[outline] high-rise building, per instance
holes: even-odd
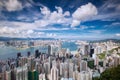
[[[28,80],[28,70],[26,65],[21,67],[16,68],[16,80]]]
[[[35,58],[40,57],[40,55],[39,50],[36,50],[35,53]]]
[[[64,63],[60,63],[60,69],[59,73],[60,71],[60,76],[63,77],[64,75]]]
[[[28,70],[31,71],[35,69],[35,62],[34,57],[29,57],[27,61],[28,61]]]
[[[83,44],[85,45],[81,45],[81,54],[84,55],[88,55],[90,51],[90,46],[88,45]]]
[[[39,80],[39,76],[37,71],[35,70],[31,71],[28,71],[28,80]]]
[[[4,80],[11,80],[11,71],[6,71],[6,79]]]
[[[73,78],[73,63],[69,63],[69,78]]]
[[[80,75],[80,79],[77,80],[90,80],[90,76],[89,72],[83,71],[81,72],[80,73],[79,77]]]
[[[94,48],[90,49],[90,56],[91,58],[94,53],[94,49],[92,49]]]
[[[77,70],[73,72],[73,79],[75,80],[81,80],[79,79],[78,79],[79,73]]]
[[[46,80],[45,75],[46,74],[39,74],[39,80]]]
[[[27,57],[30,57],[31,53],[29,52],[27,52]]]
[[[44,65],[44,70],[46,74],[50,73],[50,63],[49,62],[45,62]]]
[[[114,63],[114,67],[117,67],[120,63],[120,57],[116,56],[117,57],[113,57]]]
[[[11,80],[16,80],[16,71],[17,70],[13,69],[11,71]]]
[[[87,66],[87,61],[82,60],[80,64],[80,72],[83,71],[87,71],[88,67]]]
[[[58,80],[59,78],[58,74],[58,70],[56,66],[54,64],[51,70],[51,78],[50,76],[51,79],[49,80]]]
[[[53,54],[52,45],[48,45],[48,54],[51,55]]]

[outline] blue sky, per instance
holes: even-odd
[[[0,36],[4,37],[8,37],[31,38],[57,38],[74,39],[91,40],[106,39],[111,38],[120,39],[120,0],[0,0]]]

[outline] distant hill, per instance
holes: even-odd
[[[120,39],[105,39],[103,40],[99,40],[89,41],[92,42],[104,42],[108,41],[119,42],[120,44]]]
[[[0,41],[4,41],[15,40],[57,40],[54,38],[16,38],[4,37],[0,37]]]

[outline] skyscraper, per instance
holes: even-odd
[[[77,80],[90,80],[90,73],[86,71],[82,71],[82,73],[81,71],[79,75],[80,77],[78,78],[81,78]]]
[[[56,66],[54,64],[51,70],[51,79],[49,80],[58,80],[58,70]]]
[[[90,49],[90,56],[91,58],[94,53],[94,49],[92,49],[94,48]]]
[[[73,78],[73,63],[69,63],[69,78]]]
[[[63,77],[64,75],[64,63],[60,63],[60,76]]]
[[[80,64],[80,71],[87,71],[87,61],[82,60]]]
[[[39,80],[39,76],[37,71],[35,70],[31,71],[28,71],[28,80]]]
[[[6,80],[11,80],[11,71],[6,71]]]
[[[52,45],[48,45],[48,54],[51,55],[53,54],[52,47]]]
[[[16,80],[28,80],[28,70],[26,65],[21,67],[16,68]]]

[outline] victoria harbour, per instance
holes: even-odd
[[[22,55],[27,56],[27,52],[31,52],[31,54],[34,54],[35,50],[38,50],[42,53],[46,53],[48,48],[46,47],[48,46],[40,46],[34,47],[22,48],[18,48],[10,46],[1,46],[0,49],[0,59],[4,59],[17,57],[17,53],[21,52]],[[71,51],[77,51],[78,49],[78,45],[74,43],[76,42],[70,42],[64,41],[66,42],[63,42],[61,47],[63,48],[67,48]]]

